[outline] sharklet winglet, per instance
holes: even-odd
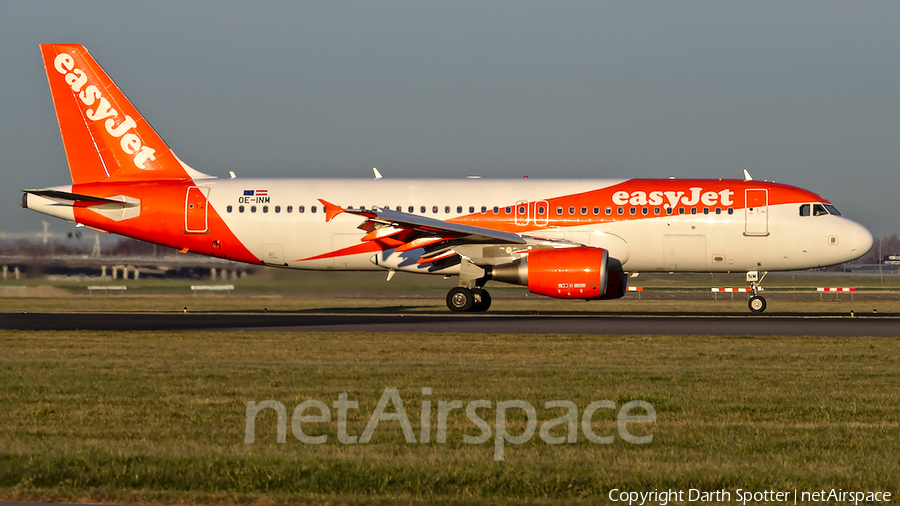
[[[317,199],[322,203],[325,208],[326,214],[326,222],[330,222],[337,216],[346,211],[345,209],[339,206],[333,204],[322,199]]]

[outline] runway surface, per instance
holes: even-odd
[[[322,313],[269,312],[241,313],[0,313],[0,329],[36,330],[157,331],[317,331],[340,332],[356,331],[385,332],[490,333],[515,334],[660,335],[779,336],[874,337],[900,337],[900,315],[844,314],[797,314],[746,315],[651,313],[630,315],[553,313],[539,315],[510,313],[464,314],[438,313],[430,314],[374,313],[348,312]]]

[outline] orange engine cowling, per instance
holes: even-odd
[[[492,279],[515,284],[527,285],[530,292],[558,298],[589,299],[608,299],[621,297],[625,294],[627,279],[619,262],[614,259],[609,259],[607,250],[593,247],[576,247],[560,249],[543,249],[533,251],[523,258],[511,264],[493,267],[491,275]]]

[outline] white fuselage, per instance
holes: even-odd
[[[697,214],[686,208],[684,214],[665,214],[666,201],[662,206],[617,206],[607,201],[588,206],[588,218],[593,218],[594,207],[599,207],[601,223],[564,223],[570,206],[563,206],[563,216],[556,216],[557,206],[549,205],[545,215],[537,216],[534,203],[553,197],[569,196],[620,184],[625,180],[597,180],[381,179],[377,180],[333,179],[214,179],[194,182],[199,186],[209,186],[209,201],[240,240],[255,255],[264,260],[274,247],[281,250],[287,267],[305,269],[380,270],[372,261],[372,251],[305,261],[329,251],[336,251],[359,244],[364,233],[357,228],[363,220],[359,216],[344,214],[327,223],[319,199],[354,208],[398,208],[442,220],[460,219],[475,214],[477,218],[504,220],[507,230],[538,238],[564,240],[607,249],[629,271],[693,271],[710,272],[801,269],[836,264],[864,254],[871,245],[871,234],[861,225],[838,215],[800,216],[797,203],[768,205],[756,231],[747,232],[753,218],[747,208],[736,208],[729,214],[726,206],[693,206]],[[244,197],[244,191],[265,189],[266,197]],[[526,215],[517,215],[515,202],[527,202]],[[582,218],[579,205],[573,218]],[[605,215],[607,206],[613,208],[610,216]],[[619,217],[617,208],[624,207],[624,214]],[[499,207],[499,216],[493,213],[494,206]],[[510,214],[505,213],[507,205],[513,208]],[[418,265],[410,271],[422,271]]]

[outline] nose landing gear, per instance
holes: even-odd
[[[766,308],[766,300],[761,296],[753,296],[748,300],[748,305],[751,312],[760,313],[764,312]]]
[[[764,290],[760,285],[767,273],[766,270],[762,272],[760,277],[760,271],[749,271],[746,276],[746,281],[750,284],[750,288],[753,295],[750,298],[748,302],[748,306],[751,312],[758,313],[764,312],[767,304],[765,298],[758,294]]]

